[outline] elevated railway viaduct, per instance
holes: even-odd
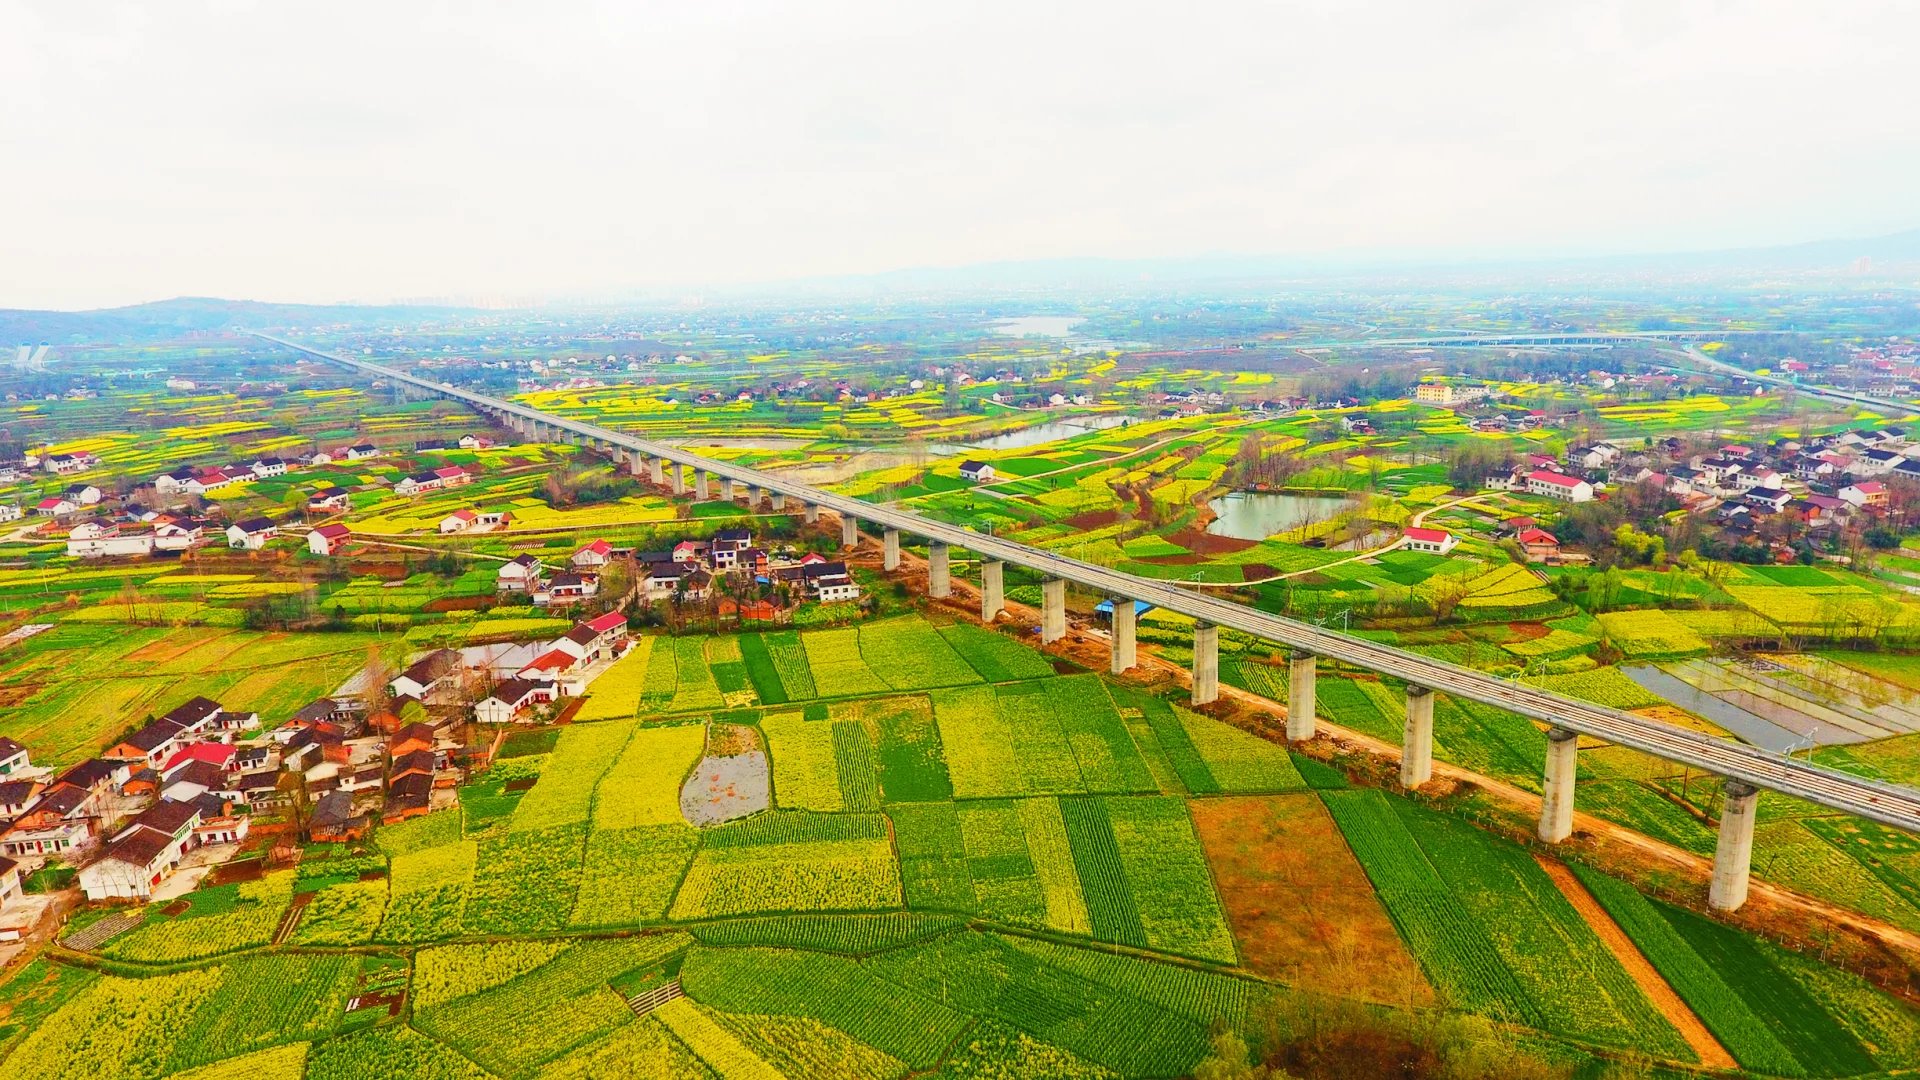
[[[1920,791],[1854,775],[1339,633],[1192,591],[827,491],[769,473],[422,378],[393,367],[326,352],[269,335],[256,337],[416,393],[458,401],[530,439],[569,443],[606,452],[635,475],[701,499],[746,497],[749,506],[785,510],[788,499],[813,523],[823,508],[839,516],[844,546],[857,546],[862,524],[880,531],[885,569],[898,568],[903,534],[927,541],[930,595],[941,598],[951,593],[950,552],[957,547],[977,555],[983,620],[990,622],[1004,610],[1004,569],[1008,562],[1042,574],[1042,641],[1055,641],[1066,634],[1066,588],[1069,583],[1113,599],[1111,669],[1116,675],[1136,665],[1135,600],[1142,601],[1195,618],[1191,694],[1198,705],[1218,698],[1218,629],[1228,627],[1291,649],[1287,739],[1300,742],[1315,735],[1315,673],[1322,657],[1403,680],[1408,687],[1400,779],[1409,790],[1431,779],[1434,693],[1440,692],[1511,711],[1546,724],[1548,731],[1539,836],[1550,844],[1572,835],[1578,735],[1620,745],[1724,778],[1725,795],[1708,901],[1714,909],[1732,911],[1747,900],[1758,791],[1772,791],[1920,834]]]

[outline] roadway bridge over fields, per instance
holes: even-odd
[[[425,379],[391,367],[333,354],[265,335],[255,336],[413,392],[462,402],[526,437],[601,449],[634,472],[683,495],[690,469],[694,497],[734,499],[744,486],[748,505],[758,509],[765,497],[778,512],[793,498],[811,523],[823,508],[839,515],[845,547],[857,546],[862,522],[881,530],[884,569],[898,568],[902,534],[923,538],[928,544],[929,592],[936,597],[951,595],[950,550],[957,546],[978,556],[982,618],[990,622],[1004,610],[1004,564],[1027,567],[1043,575],[1042,640],[1057,641],[1066,633],[1065,589],[1069,583],[1115,599],[1110,668],[1119,674],[1136,664],[1135,599],[1195,618],[1192,694],[1196,705],[1214,701],[1218,693],[1218,633],[1222,626],[1291,648],[1287,737],[1296,741],[1314,737],[1316,658],[1326,657],[1402,680],[1409,686],[1400,780],[1412,789],[1431,779],[1434,692],[1441,692],[1515,712],[1549,725],[1539,836],[1553,844],[1571,836],[1578,735],[1628,747],[1725,778],[1726,794],[1708,903],[1732,911],[1746,900],[1758,790],[1769,790],[1920,834],[1920,791],[1845,773],[1342,634],[1217,598],[819,489],[772,474]]]

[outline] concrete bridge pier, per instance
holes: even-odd
[[[883,570],[890,572],[898,569],[900,562],[900,535],[898,530],[893,528],[886,528],[883,532]]]
[[[1578,738],[1576,731],[1555,727],[1549,730],[1543,788],[1543,801],[1538,833],[1543,841],[1550,844],[1563,842],[1571,835],[1577,765]]]
[[[1410,790],[1416,789],[1432,778],[1433,739],[1434,693],[1430,688],[1408,685],[1406,695],[1407,713],[1403,736],[1403,751],[1400,769],[1400,780],[1403,787]]]
[[[1041,640],[1044,645],[1064,638],[1066,631],[1066,607],[1065,603],[1066,583],[1064,579],[1049,578],[1042,581],[1042,609]]]
[[[1756,817],[1757,789],[1740,781],[1728,780],[1724,786],[1724,798],[1708,900],[1709,909],[1726,912],[1739,909],[1748,897],[1751,856]]]
[[[628,453],[628,468],[631,476],[638,478],[643,475],[645,458],[638,451]]]
[[[804,504],[803,509],[803,519],[806,524],[816,524],[819,519],[819,505],[809,502]]]
[[[1314,654],[1296,650],[1289,657],[1289,698],[1286,737],[1289,742],[1307,741],[1314,738],[1316,730],[1315,711],[1317,707],[1316,694],[1317,660]]]
[[[991,623],[1004,609],[1004,563],[999,560],[983,558],[980,563],[981,573],[981,600],[982,608],[981,617],[983,622]]]
[[[720,483],[720,497],[723,501],[732,502],[737,499],[736,482],[731,478],[721,478]]]
[[[842,514],[841,518],[842,540],[842,547],[846,549],[852,549],[858,546],[859,540],[858,520],[849,515]]]
[[[686,485],[683,467],[677,462],[668,462],[667,469],[669,487],[672,495],[677,496],[684,494],[686,490]]]
[[[1219,695],[1219,663],[1218,658],[1219,626],[1205,622],[1196,622],[1193,636],[1192,687],[1191,701],[1195,705],[1204,705],[1217,700]]]
[[[931,598],[945,598],[951,595],[950,560],[950,546],[944,542],[934,541],[929,543],[928,558],[928,593]]]
[[[694,474],[695,478],[694,489],[696,501],[706,501],[709,497],[709,475],[704,469],[696,469]]]
[[[1137,664],[1136,628],[1136,608],[1132,597],[1112,597],[1111,673],[1119,675]]]
[[[748,484],[747,490],[746,504],[748,509],[757,511],[761,503],[762,491],[758,485]]]
[[[665,487],[665,474],[663,460],[657,457],[649,458],[650,479],[653,485],[660,487]]]
[[[770,499],[771,509],[776,512],[780,512],[784,510],[785,496],[783,492],[775,491],[770,493]]]

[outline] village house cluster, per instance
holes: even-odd
[[[430,652],[389,681],[393,709],[370,715],[363,692],[339,691],[310,703],[263,735],[259,714],[233,710],[203,696],[195,698],[129,732],[96,757],[56,773],[32,764],[26,747],[0,737],[0,906],[18,892],[21,870],[54,857],[79,866],[79,883],[90,899],[145,899],[183,865],[223,862],[248,836],[253,812],[306,805],[308,838],[324,841],[357,838],[375,818],[397,822],[443,805],[473,754],[452,730],[469,709],[481,721],[500,723],[529,719],[535,706],[584,693],[590,681],[631,649],[626,617],[613,611],[578,624],[555,641]],[[486,683],[492,691],[472,702]]]
[[[633,594],[644,602],[705,602],[714,597],[720,581],[730,578],[739,586],[764,586],[768,595],[748,599],[749,587],[721,598],[722,614],[773,620],[789,605],[808,599],[823,603],[859,600],[862,591],[844,562],[813,553],[772,552],[756,543],[750,528],[721,528],[710,540],[681,540],[668,549],[650,550],[616,547],[604,540],[594,540],[572,553],[565,570],[552,570],[531,554],[522,554],[502,564],[495,574],[498,592],[526,592],[536,606],[555,607],[588,601],[599,595],[600,577],[609,564],[619,560],[630,566]]]
[[[97,486],[79,481],[33,505],[34,513],[64,523],[84,514],[92,515],[69,524],[65,542],[68,556],[88,559],[147,556],[183,552],[220,537],[234,550],[259,551],[281,534],[282,525],[263,515],[235,521],[220,530],[204,517],[181,509],[151,508],[135,500],[108,505],[106,494]],[[153,478],[154,501],[163,503],[180,496],[210,496],[243,482],[286,475],[290,470],[380,457],[389,452],[368,442],[291,458],[269,457],[222,466],[182,466]],[[471,469],[458,465],[447,465],[404,476],[392,486],[395,494],[410,496],[471,483],[476,477]],[[341,514],[350,508],[351,492],[330,482],[312,491],[305,505],[309,519]],[[319,555],[337,555],[353,537],[348,526],[332,521],[307,530],[305,537],[309,551]],[[505,512],[487,513],[461,511],[442,524],[442,533],[505,527],[511,516]],[[16,474],[28,459],[46,465],[51,472],[65,473],[98,466],[91,454],[25,458],[11,466]],[[467,435],[457,440],[426,440],[415,444],[415,451],[488,448],[494,444],[483,436]],[[18,506],[0,506],[0,522],[23,516]]]
[[[1796,439],[1781,438],[1762,446],[1730,444],[1704,450],[1672,437],[1638,450],[1607,441],[1571,448],[1561,457],[1534,453],[1512,469],[1489,475],[1483,483],[1489,489],[1524,491],[1568,502],[1586,502],[1609,488],[1646,484],[1677,501],[1687,512],[1708,517],[1735,535],[1756,530],[1760,522],[1777,516],[1815,532],[1875,518],[1890,507],[1890,481],[1920,481],[1920,450],[1905,428],[1893,427]]]

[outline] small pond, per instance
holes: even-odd
[[[1207,534],[1257,541],[1302,525],[1330,519],[1350,505],[1345,497],[1249,492],[1232,492],[1213,500],[1208,504],[1216,516],[1206,529]]]

